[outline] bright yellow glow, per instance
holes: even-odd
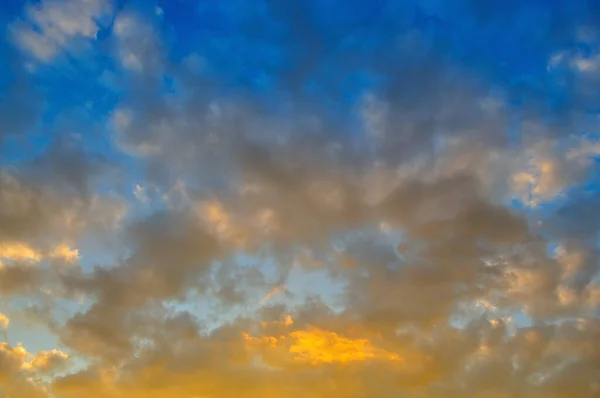
[[[246,333],[242,334],[247,343],[253,346],[273,349],[284,346],[295,362],[315,365],[339,363],[341,364],[353,362],[372,361],[402,361],[398,354],[374,346],[370,340],[364,338],[352,339],[333,332],[324,330],[314,327],[309,327],[305,330],[296,330],[280,337],[268,336],[254,337]],[[283,325],[291,326],[293,322],[289,315],[284,318]]]
[[[315,365],[333,363],[343,363],[372,360],[395,361],[399,361],[400,357],[396,354],[376,347],[367,339],[350,339],[339,335],[335,333],[311,327],[304,331],[294,331],[290,335],[294,342],[289,349],[296,361],[309,363]]]
[[[20,242],[4,242],[0,244],[0,258],[17,261],[32,261],[36,262],[40,261],[41,257],[40,253],[35,250],[30,246],[24,243]]]

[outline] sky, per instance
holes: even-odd
[[[316,398],[333,396],[344,398],[590,398],[600,396],[600,2],[591,0],[227,0],[6,0],[0,9],[0,398]]]

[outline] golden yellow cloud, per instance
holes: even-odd
[[[60,244],[53,249],[48,256],[55,259],[60,259],[68,263],[72,263],[80,259],[80,255],[79,250],[71,247],[65,244]]]
[[[39,262],[45,258],[58,259],[71,263],[77,261],[80,257],[78,249],[70,247],[68,244],[62,243],[56,246],[47,252],[38,250],[24,242],[16,242],[0,242],[0,258],[13,261],[20,261]]]
[[[28,261],[39,262],[42,256],[41,253],[37,251],[33,248],[27,244],[22,242],[0,242],[0,257],[8,260],[21,261]]]
[[[295,362],[313,365],[332,364],[336,363],[341,364],[368,361],[402,361],[401,357],[397,354],[375,346],[368,338],[349,338],[334,332],[309,326],[304,330],[295,330],[279,337],[267,336],[253,337],[247,333],[243,333],[244,340],[250,345],[276,349],[283,347]],[[290,326],[294,324],[290,316],[286,315],[283,321],[276,323],[285,326]]]
[[[401,361],[399,355],[374,346],[368,339],[352,339],[339,335],[335,333],[312,327],[306,330],[293,332],[289,335],[293,342],[289,348],[289,352],[293,354],[296,361],[309,363],[315,365],[333,363],[346,363],[350,362],[374,360],[389,361]]]
[[[48,351],[41,351],[34,355],[31,360],[23,364],[23,368],[30,371],[46,374],[51,373],[62,368],[66,365],[70,355],[56,349]]]
[[[5,315],[1,313],[0,314],[0,329],[7,329],[10,323],[9,318]]]

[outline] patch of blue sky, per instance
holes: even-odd
[[[51,316],[56,325],[60,325],[76,313],[83,312],[89,308],[92,302],[91,298],[82,297],[81,300],[75,301],[60,299],[52,296],[52,292],[47,292],[41,299],[21,298],[13,299],[10,303],[2,302],[2,311],[11,320],[7,332],[8,342],[15,347],[19,343],[23,343],[26,348],[29,352],[34,353],[41,351],[48,351],[58,348],[63,348],[58,336],[48,329],[48,326],[44,324],[34,316],[28,315],[28,311],[46,311],[45,304],[47,300],[53,300],[55,305],[52,313],[45,314]]]
[[[7,332],[8,342],[11,346],[17,346],[17,344],[22,343],[26,348],[28,352],[35,353],[41,351],[50,351],[60,346],[58,337],[49,331],[45,325],[37,324],[33,322],[16,318],[12,318]]]
[[[326,269],[315,269],[295,267],[290,271],[286,284],[286,288],[291,292],[290,296],[281,295],[275,298],[286,306],[287,308],[292,309],[301,305],[311,298],[317,298],[321,301],[334,312],[342,312],[345,308],[345,304],[343,295],[346,283],[342,280],[332,278]]]

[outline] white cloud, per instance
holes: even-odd
[[[13,40],[22,50],[42,62],[49,62],[56,58],[62,51],[68,51],[71,44],[77,39],[94,40],[100,28],[99,22],[106,16],[110,16],[112,9],[111,0],[43,0],[40,4],[28,6],[25,11],[25,18],[13,24],[12,29]]]
[[[139,202],[144,203],[144,204],[149,202],[149,197],[147,193],[145,188],[139,184],[136,184],[133,193],[135,197]]]
[[[591,53],[587,54],[582,54],[581,52],[573,50],[560,50],[550,55],[547,65],[548,70],[559,67],[566,67],[583,74],[591,73],[600,70],[600,44],[597,40],[597,36],[595,31],[588,29],[582,29],[578,35],[578,40],[584,43],[592,49]]]
[[[116,16],[113,27],[113,34],[116,40],[116,50],[118,58],[124,68],[140,73],[155,70],[160,67],[160,43],[153,26],[137,14],[129,11],[122,11]]]
[[[600,153],[600,144],[583,140],[572,145],[567,143],[543,141],[536,143],[524,152],[523,157],[527,160],[523,162],[516,159],[516,164],[525,164],[522,168],[515,171],[512,177],[512,185],[515,196],[521,198],[525,204],[534,207],[541,202],[554,199],[570,187],[579,182],[586,173],[590,165],[590,159]]]
[[[56,57],[59,50],[59,46],[47,37],[37,32],[29,25],[22,23],[14,26],[12,31],[15,42],[24,51],[32,55],[40,61],[45,62],[49,62]]]
[[[587,58],[583,57],[577,57],[572,61],[575,68],[581,72],[592,72],[600,69],[600,55],[595,55],[597,56]]]
[[[560,51],[551,55],[547,67],[547,69],[551,69],[558,66],[562,63],[566,56],[566,55],[564,51]]]

